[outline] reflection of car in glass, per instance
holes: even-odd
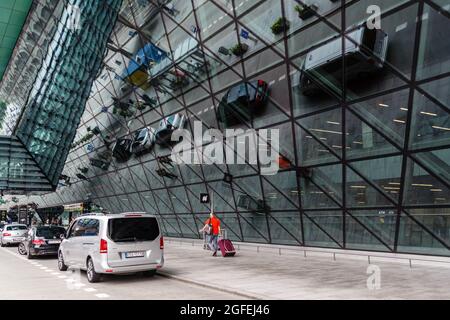
[[[134,154],[140,154],[151,150],[155,142],[155,134],[156,130],[154,128],[148,127],[150,128],[144,128],[140,130],[137,131],[134,136],[133,142],[131,146],[131,152]]]
[[[172,134],[175,130],[184,128],[186,121],[186,117],[180,114],[176,114],[161,120],[159,124],[159,127],[155,134],[155,142],[159,145],[168,145],[171,141]]]
[[[248,195],[239,195],[238,200],[237,206],[256,213],[264,213],[266,209],[267,211],[271,209],[266,205],[262,199],[255,199]]]
[[[5,225],[3,230],[1,234],[0,235],[1,236],[0,241],[1,247],[3,247],[12,244],[18,244],[22,242],[25,238],[27,234],[28,230],[27,226],[23,224],[8,224],[10,225]]]
[[[377,29],[370,30],[365,24],[354,30],[346,34],[345,45],[345,54],[346,72],[345,76],[347,80],[358,78],[362,78],[383,68],[387,53],[388,43],[388,36],[384,31]],[[320,85],[330,89],[342,83],[342,56],[343,52],[342,47],[342,38],[338,37],[333,40],[307,53],[300,75],[299,87],[302,93],[307,96],[315,94],[320,91]],[[340,89],[334,91],[340,92]]]
[[[120,162],[125,162],[129,160],[132,154],[131,151],[132,140],[124,138],[121,138],[116,141],[112,148],[112,152],[113,152],[112,156],[117,160]]]
[[[71,266],[78,266],[82,269],[87,271],[88,282],[100,282],[102,274],[125,274],[142,272],[150,276],[155,274],[157,269],[163,268],[164,262],[164,257],[163,253],[164,243],[157,219],[152,215],[141,213],[125,213],[110,215],[87,215],[78,217],[70,226],[60,246],[58,254],[58,267],[60,271],[65,271]]]
[[[61,235],[64,235],[65,231],[65,228],[57,226],[39,226],[35,227],[32,227],[28,232],[27,236],[23,242],[19,244],[18,251],[21,255],[27,255],[27,259],[31,259],[35,256],[49,255],[53,255],[57,256],[58,251],[61,240]]]
[[[259,112],[267,100],[268,94],[268,84],[262,80],[256,80],[249,82],[239,84],[230,89],[222,99],[218,109],[218,114],[219,122],[223,123],[226,127],[248,121],[250,121],[253,114]]]

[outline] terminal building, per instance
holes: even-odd
[[[282,0],[278,1],[250,0],[116,0],[94,1],[70,0],[1,0],[0,9],[0,188],[4,201],[0,206],[3,218],[7,211],[20,212],[20,208],[33,208],[43,220],[58,214],[66,220],[88,208],[114,213],[143,211],[157,214],[165,236],[180,238],[201,238],[200,229],[212,209],[218,216],[232,241],[300,246],[450,256],[450,45],[447,32],[450,28],[450,5],[447,0],[391,1]],[[169,140],[177,129],[186,129],[194,135],[195,122],[201,122],[202,130],[251,129],[256,136],[264,129],[278,130],[280,140],[242,139],[269,153],[279,152],[274,160],[279,172],[265,175],[261,162],[251,162],[245,153],[239,164],[219,163],[177,163],[171,156],[177,145]],[[190,141],[193,152],[214,142],[201,141],[200,146]]]

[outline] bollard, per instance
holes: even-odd
[[[259,254],[259,246],[257,246],[257,251]]]
[[[412,261],[413,260],[409,259],[410,268],[412,268]]]
[[[336,261],[336,253],[334,251],[333,256],[334,261]]]
[[[304,250],[304,256],[306,259],[306,250]]]
[[[368,263],[371,264],[370,257],[369,255],[368,258]]]
[[[279,248],[279,255],[281,255],[281,248]]]

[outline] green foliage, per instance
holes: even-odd
[[[271,29],[274,34],[278,34],[288,29],[290,25],[289,21],[285,18],[283,17],[281,17],[277,19],[271,27]]]
[[[230,49],[230,50],[234,55],[238,56],[242,55],[246,52],[248,51],[248,45],[246,44],[241,43],[240,45],[239,43],[237,44],[231,48]]]

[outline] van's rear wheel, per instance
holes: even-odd
[[[93,262],[91,258],[89,258],[87,262],[87,278],[90,283],[95,283],[100,281],[101,279],[101,278],[100,274],[95,271]]]
[[[58,269],[61,271],[67,271],[68,267],[69,266],[65,265],[63,256],[61,250],[58,254]]]

